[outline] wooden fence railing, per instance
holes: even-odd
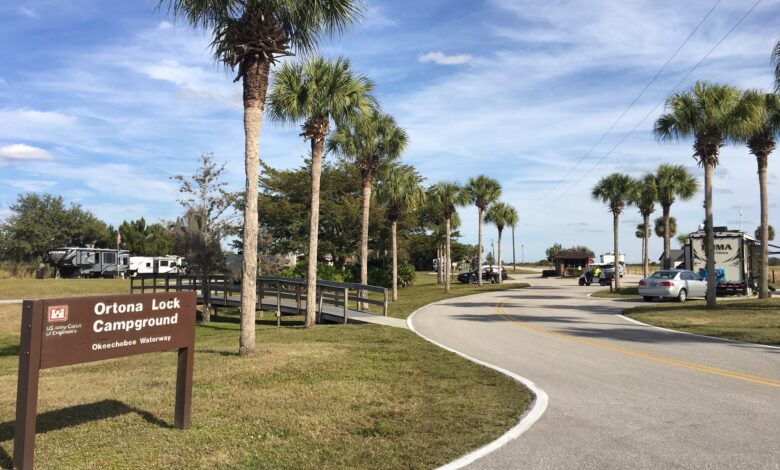
[[[199,303],[208,302],[225,306],[233,304],[240,304],[241,285],[228,276],[213,275],[206,278],[202,276],[184,275],[150,274],[131,278],[131,293],[164,292],[174,292],[192,290],[200,292]],[[361,284],[318,280],[316,297],[318,302],[317,309],[319,317],[323,312],[323,306],[329,306],[341,309],[344,323],[348,321],[350,302],[354,302],[354,310],[361,311],[362,305],[375,305],[381,307],[383,316],[387,316],[388,308],[388,294],[386,288]],[[307,284],[305,280],[288,278],[259,276],[256,285],[258,308],[262,308],[263,299],[274,299],[278,324],[280,321],[282,307],[294,306],[298,315],[302,312],[307,293]],[[381,294],[381,300],[367,296],[370,292]]]

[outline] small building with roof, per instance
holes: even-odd
[[[566,275],[569,270],[569,272],[576,271],[578,272],[584,270],[592,263],[593,259],[591,254],[571,248],[558,254],[551,259],[555,267],[555,271],[561,276]]]

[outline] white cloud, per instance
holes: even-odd
[[[57,183],[53,181],[41,180],[3,180],[3,182],[11,186],[22,190],[28,192],[34,192],[54,186]]]
[[[52,160],[53,158],[49,152],[43,149],[25,144],[10,144],[12,145],[0,146],[0,163],[5,163],[17,161],[42,160]]]
[[[421,63],[433,62],[440,65],[459,65],[468,63],[473,60],[473,56],[466,54],[448,55],[440,51],[429,52],[420,56],[418,59]]]
[[[20,6],[17,10],[19,14],[28,18],[32,18],[33,19],[38,18],[38,14],[32,9],[28,7],[22,6]]]
[[[162,21],[158,24],[157,29],[157,30],[162,31],[170,29],[173,27],[173,24],[167,21]]]

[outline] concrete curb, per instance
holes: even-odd
[[[430,306],[445,301],[439,301],[424,306],[411,313],[406,320],[409,329],[427,341],[441,348],[454,353],[470,361],[494,370],[507,376],[528,388],[535,396],[532,406],[521,417],[517,424],[495,440],[439,468],[441,470],[453,470],[462,468],[487,455],[501,448],[527,431],[543,414],[547,408],[549,399],[547,394],[532,381],[515,373],[478,359],[439,343],[427,337],[415,329],[412,320],[418,312]]]

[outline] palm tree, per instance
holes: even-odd
[[[662,267],[665,269],[671,269],[671,263],[670,252],[671,248],[670,242],[671,238],[674,234],[670,227],[670,207],[678,198],[681,200],[688,200],[692,198],[698,190],[698,182],[683,165],[661,164],[656,171],[655,178],[658,194],[658,200],[662,207],[664,232],[663,233],[664,247],[663,262]]]
[[[498,262],[499,284],[503,283],[502,266],[502,232],[506,225],[514,225],[517,221],[517,213],[514,207],[506,203],[500,202],[496,202],[489,207],[485,215],[485,221],[496,225],[498,232]]]
[[[614,273],[615,285],[615,289],[619,291],[620,287],[619,254],[618,230],[619,226],[619,217],[625,207],[630,204],[635,198],[633,194],[636,189],[634,180],[630,176],[619,173],[614,173],[601,179],[592,190],[592,197],[605,203],[613,215],[613,235],[615,259],[614,264],[615,269]]]
[[[451,224],[453,216],[456,212],[456,207],[466,205],[470,200],[468,195],[458,183],[446,181],[442,181],[429,188],[427,197],[430,203],[438,212],[443,217],[445,226],[445,240],[444,273],[445,292],[449,292],[450,288],[451,252]],[[481,279],[481,274],[477,276]]]
[[[362,203],[360,256],[361,262],[361,284],[368,284],[368,251],[369,217],[372,185],[375,175],[400,158],[407,145],[407,134],[396,122],[392,116],[377,111],[356,116],[355,118],[339,126],[332,136],[328,139],[328,149],[355,164],[360,171],[362,179],[363,198]]]
[[[484,175],[480,175],[474,178],[470,178],[466,184],[465,191],[471,203],[475,204],[478,209],[478,274],[478,283],[482,286],[482,276],[481,278],[482,266],[483,238],[483,228],[484,214],[487,207],[498,199],[501,195],[502,190],[500,184],[497,180]]]
[[[633,192],[631,203],[636,207],[643,218],[643,222],[641,231],[643,259],[643,276],[647,278],[649,269],[648,243],[649,233],[649,219],[651,215],[655,210],[655,204],[658,199],[658,189],[655,176],[653,174],[647,173],[642,178],[635,181],[636,191]]]
[[[412,166],[406,165],[389,167],[384,177],[379,183],[377,189],[377,198],[385,206],[388,219],[391,223],[392,269],[392,300],[396,302],[398,298],[397,291],[397,261],[398,257],[397,248],[397,226],[399,218],[406,212],[414,211],[424,203],[426,194],[421,184],[422,179]]]
[[[275,121],[292,124],[302,122],[302,136],[311,142],[311,180],[310,233],[308,253],[306,327],[313,327],[316,316],[316,295],[320,185],[321,166],[325,148],[325,139],[329,131],[331,120],[340,123],[360,113],[369,113],[377,105],[371,94],[374,83],[365,76],[353,74],[348,59],[340,58],[334,60],[314,57],[303,62],[285,63],[275,74],[269,98],[269,116]]]
[[[780,91],[780,41],[778,41],[773,50],[772,61],[775,67],[775,91]]]
[[[749,133],[746,143],[750,151],[757,159],[760,195],[761,236],[756,238],[762,240],[759,285],[759,298],[768,298],[768,243],[764,240],[768,240],[769,220],[768,208],[767,179],[768,157],[775,150],[777,136],[780,131],[780,97],[776,94],[757,91],[748,91],[745,95],[746,100],[759,103],[758,107],[747,104],[760,114],[755,117],[756,127]]]
[[[706,270],[708,274],[707,279],[707,308],[715,308],[716,304],[715,266],[714,254],[712,181],[714,168],[718,165],[720,148],[728,141],[735,141],[745,137],[752,126],[750,117],[755,114],[743,100],[740,91],[732,86],[698,81],[690,91],[678,92],[666,100],[666,113],[660,116],[654,125],[654,134],[662,141],[670,141],[690,137],[694,137],[693,156],[704,169],[706,250],[707,256]]]
[[[674,217],[669,217],[667,221],[663,217],[659,217],[654,220],[654,232],[656,236],[663,239],[666,236],[674,237],[677,232],[677,219]]]
[[[305,2],[290,0],[263,1],[255,0],[159,0],[158,7],[166,4],[175,17],[181,17],[194,28],[209,31],[213,37],[212,46],[216,59],[238,73],[234,81],[242,80],[245,142],[245,170],[246,176],[243,239],[243,259],[241,293],[241,316],[239,354],[244,355],[252,354],[256,348],[255,331],[258,220],[257,202],[259,163],[259,137],[268,86],[270,67],[281,57],[292,55],[296,52],[308,53],[314,50],[323,35],[343,31],[359,17],[363,4],[357,0],[324,0],[316,2]]]

